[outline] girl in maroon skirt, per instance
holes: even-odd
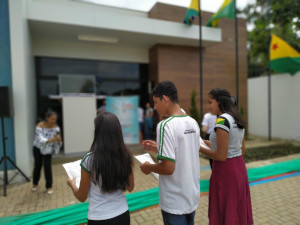
[[[244,126],[242,120],[235,103],[234,99],[226,89],[216,88],[209,92],[208,101],[208,108],[211,113],[218,116],[214,130],[210,133],[210,141],[205,142],[212,150],[201,147],[199,151],[213,160],[212,174],[210,179],[209,196],[209,211],[208,213],[210,225],[253,225],[253,220],[251,202],[250,191],[247,172],[243,158],[244,148]]]

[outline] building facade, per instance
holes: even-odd
[[[6,0],[1,2],[0,8],[7,13],[3,23],[6,21],[6,29],[0,32],[9,34],[6,39],[0,38],[1,46],[9,46],[6,50],[7,54],[0,53],[2,62],[5,61],[6,74],[1,75],[0,86],[12,86],[14,114],[12,118],[6,118],[5,127],[8,131],[7,135],[10,141],[7,145],[9,153],[23,171],[30,177],[33,165],[32,144],[37,118],[42,117],[45,110],[49,107],[60,110],[60,102],[50,96],[59,94],[58,80],[60,74],[96,75],[96,95],[139,95],[142,104],[148,101],[148,94],[155,83],[165,80],[172,80],[178,88],[180,105],[189,113],[190,100],[193,89],[197,91],[197,102],[200,109],[199,42],[199,29],[197,18],[194,25],[189,26],[182,23],[187,8],[185,8],[158,3],[148,12],[144,12],[93,4],[75,0]],[[203,108],[206,113],[207,94],[213,87],[226,87],[234,96],[236,92],[234,20],[222,19],[218,28],[209,28],[202,25],[203,81]],[[238,27],[239,35],[239,95],[240,105],[247,113],[247,65],[246,32],[245,20],[239,19]],[[212,14],[203,12],[201,17],[204,25]]]

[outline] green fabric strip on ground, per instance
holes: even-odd
[[[247,170],[248,174],[248,178],[249,182],[261,179],[267,177],[278,175],[290,172],[299,171],[300,171],[300,159],[293,159],[295,160],[291,160],[283,162],[273,164],[256,168],[251,168]]]
[[[0,224],[10,225],[16,225],[20,224],[24,225],[45,224],[53,225],[68,224],[78,224],[87,222],[88,203],[86,202],[61,208],[40,212],[19,215],[7,217],[0,218]],[[248,172],[249,182],[267,177],[273,176],[296,171],[300,171],[300,159],[296,159],[288,161],[282,162],[256,168],[251,168],[247,170]],[[157,205],[159,201],[158,191],[159,192],[158,187],[139,192],[127,194],[126,196],[129,207],[129,211],[132,212],[141,209],[146,208],[150,206]],[[201,190],[199,191],[202,193],[209,191],[209,180],[201,180],[200,183]]]

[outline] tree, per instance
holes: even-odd
[[[194,88],[191,95],[190,108],[191,109],[189,109],[191,117],[196,120],[196,121],[199,125],[200,128],[201,126],[201,118],[200,113],[197,107],[196,100],[197,93],[195,89]]]
[[[287,42],[298,51],[300,51],[300,0],[256,0],[256,4],[248,4],[246,8],[241,12],[247,16],[247,22],[254,25],[254,29],[248,32],[248,39],[249,47],[248,52],[249,70],[249,76],[253,76],[253,74],[262,73],[268,67],[269,55],[269,43],[270,39],[269,32],[275,34]],[[268,9],[270,14],[268,18],[268,14],[267,16]]]

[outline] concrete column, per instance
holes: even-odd
[[[16,163],[21,170],[28,176],[31,176],[33,164],[32,149],[32,144],[34,136],[34,132],[36,113],[36,92],[34,64],[34,59],[32,55],[30,33],[26,16],[26,10],[27,0],[11,0],[9,3],[9,8],[11,51],[12,82],[13,101],[14,111],[15,148],[16,158]]]

